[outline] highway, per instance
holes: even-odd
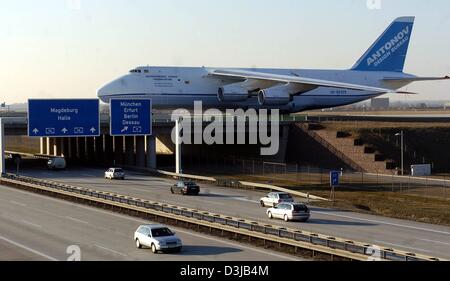
[[[124,260],[161,261],[248,261],[290,261],[299,259],[292,256],[213,237],[177,228],[173,228],[184,244],[184,248],[180,254],[159,254],[155,255],[148,249],[137,249],[134,244],[133,237],[134,232],[140,224],[149,223],[148,221],[106,211],[7,187],[0,185],[0,260],[17,261],[64,261],[74,257],[74,253],[70,246],[79,247],[82,261],[120,261]]]
[[[170,187],[175,181],[170,179],[154,177],[138,173],[128,173],[128,179],[124,181],[112,181],[103,179],[104,169],[84,168],[55,172],[42,169],[35,169],[23,170],[22,174],[38,178],[49,179],[74,185],[92,188],[164,203],[203,210],[216,213],[244,218],[272,224],[324,234],[397,249],[450,259],[450,227],[441,226],[416,222],[350,212],[346,212],[320,208],[312,208],[312,217],[308,223],[285,222],[278,220],[271,220],[266,217],[264,208],[259,207],[259,198],[265,195],[265,193],[256,191],[231,189],[205,184],[201,185],[202,191],[201,196],[195,197],[175,195],[170,194]]]

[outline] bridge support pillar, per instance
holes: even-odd
[[[126,136],[128,137],[125,137],[125,161],[126,165],[133,166],[135,165],[134,148],[134,137],[130,136]]]
[[[95,161],[98,163],[103,163],[105,162],[104,157],[104,135],[100,135],[99,137],[95,137]]]
[[[67,138],[62,138],[62,142],[61,140],[62,146],[62,155],[66,158],[70,157],[69,156],[70,147],[69,146],[69,139]]]
[[[154,136],[147,136],[146,139],[146,167],[151,169],[155,169],[157,168],[156,153],[156,137]]]
[[[65,148],[64,138],[57,138],[56,141],[56,155],[54,156],[59,156],[57,157],[63,156]]]
[[[56,139],[54,138],[49,138],[48,140],[49,144],[49,148],[48,153],[49,156],[56,156]]]
[[[104,153],[105,163],[111,164],[113,161],[114,157],[113,153],[114,153],[113,141],[113,137],[109,135],[104,135]]]
[[[114,137],[114,157],[113,164],[116,165],[118,164],[121,165],[124,163],[123,158],[124,146],[123,148],[124,142],[124,138],[121,136],[117,136],[119,137]]]
[[[136,139],[136,166],[140,167],[144,167],[146,166],[145,159],[145,137],[143,136],[137,136]]]
[[[0,118],[0,177],[5,173],[6,173],[5,160],[5,156],[4,152],[5,150],[4,135],[5,137],[4,130],[4,125],[3,120],[4,119]]]
[[[86,138],[84,137],[79,137],[75,140],[77,140],[77,158],[82,161],[86,159]]]
[[[49,156],[53,154],[53,146],[51,142],[52,142],[52,138],[48,138],[47,136],[47,141],[45,142],[45,146],[48,148],[45,150],[45,154],[49,155]]]
[[[40,140],[40,154],[43,155],[47,154],[47,138],[43,137],[41,137]]]
[[[74,138],[68,138],[67,141],[67,154],[66,158],[71,159],[76,155],[76,150],[73,148],[75,147],[73,143]]]
[[[60,156],[62,155],[63,147],[63,139],[61,138],[55,138],[55,147],[54,151],[55,153],[54,155],[59,157]]]
[[[86,140],[86,149],[87,153],[86,154],[86,158],[88,161],[92,161],[95,160],[95,138],[93,137],[87,137]]]

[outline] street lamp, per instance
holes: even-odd
[[[395,136],[400,136],[401,138],[401,174],[403,177],[404,173],[404,131],[402,130],[401,132],[396,134]]]

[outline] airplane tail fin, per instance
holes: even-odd
[[[405,64],[405,61],[414,24],[415,17],[400,17],[395,20],[356,63],[352,68],[352,70],[361,71],[379,71],[402,72]]]

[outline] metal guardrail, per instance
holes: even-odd
[[[217,179],[210,177],[201,176],[185,174],[179,174],[171,172],[160,170],[156,170],[158,173],[163,175],[177,177],[177,178],[181,178],[197,180],[211,182],[217,183]]]
[[[265,184],[263,184],[248,182],[241,181],[238,183],[244,186],[248,186],[273,190],[289,193],[298,196],[314,200],[329,201],[331,200],[320,197],[301,192],[295,191],[288,189],[276,186]]]
[[[327,199],[320,197],[301,192],[296,191],[284,188],[277,186],[265,184],[240,181],[232,181],[232,185],[239,185],[245,187],[261,188],[273,191],[274,190],[276,191],[289,193],[293,195],[313,200],[330,201]],[[163,175],[171,176],[179,178],[198,180],[203,181],[212,182],[218,184],[223,184],[223,181],[218,180],[214,178],[210,177],[201,176],[185,174],[179,174],[165,171],[161,170],[157,170],[157,172]]]
[[[92,189],[73,186],[46,180],[41,180],[28,177],[5,174],[0,180],[4,184],[60,195],[73,199],[86,201],[104,205],[111,209],[127,210],[136,215],[143,214],[182,222],[192,225],[207,227],[212,233],[212,229],[230,233],[237,235],[244,235],[250,239],[259,239],[265,242],[271,242],[287,246],[294,247],[296,252],[300,249],[312,251],[313,255],[317,253],[328,254],[332,257],[340,257],[352,260],[358,260],[362,261],[373,260],[400,261],[439,261],[443,259],[412,253],[390,249],[315,233],[275,226],[239,218],[221,215],[203,211],[164,204],[107,192],[96,191]]]

